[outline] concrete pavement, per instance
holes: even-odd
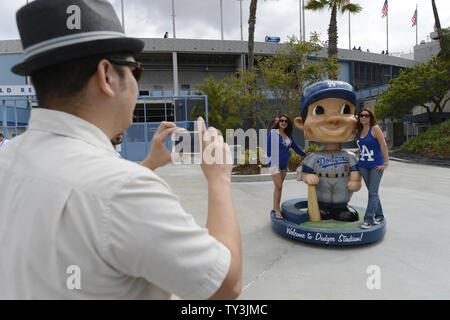
[[[450,299],[450,169],[447,168],[390,161],[390,167],[385,171],[380,188],[380,196],[387,222],[387,231],[383,240],[373,244],[354,247],[331,247],[312,245],[288,239],[279,235],[272,230],[269,215],[272,204],[273,185],[271,181],[263,182],[232,182],[232,196],[239,218],[243,244],[244,289],[239,299]],[[169,165],[155,171],[169,183],[187,212],[191,213],[200,225],[205,225],[207,213],[207,185],[199,166],[181,166]],[[307,185],[293,180],[284,182],[282,201],[300,197],[307,197]],[[380,289],[367,289],[367,279],[375,275],[367,273],[368,266],[379,268]],[[363,183],[361,190],[354,194],[350,204],[363,207],[367,205],[367,190]]]

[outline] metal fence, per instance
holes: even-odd
[[[142,161],[150,151],[152,139],[160,124],[160,122],[154,122],[152,123],[134,123],[130,128],[125,131],[124,138],[120,152],[123,158],[134,161]],[[189,131],[194,131],[194,125],[195,121],[176,121],[175,123],[178,127],[183,128]],[[164,143],[164,144],[170,152],[172,148],[172,142],[169,136]]]
[[[433,125],[430,123],[421,123],[405,122],[403,123],[404,127],[404,136],[406,137],[406,141],[415,137],[423,133],[429,128]]]
[[[206,126],[208,126],[208,100],[206,95],[193,95],[189,96],[138,96],[138,109],[134,114],[138,117],[130,128],[125,131],[124,140],[122,144],[120,153],[124,158],[134,161],[142,161],[150,150],[153,136],[162,121],[167,121],[174,122],[177,126],[185,129],[189,131],[195,131],[194,125],[195,121],[192,121],[192,113],[195,107],[199,111],[201,110],[205,116]],[[171,151],[172,143],[169,137],[165,142],[166,147]]]
[[[176,125],[189,131],[195,131],[194,124],[196,122],[191,120],[194,107],[201,111],[205,117],[206,124],[208,127],[208,100],[206,95],[191,95],[189,96],[138,96],[137,105],[140,109],[135,111],[135,118],[131,127],[125,131],[123,141],[120,152],[123,158],[134,161],[142,161],[148,153],[150,149],[152,139],[157,129],[162,121],[176,122]],[[31,105],[36,103],[35,96],[26,97],[14,96],[0,96],[0,130],[7,139],[11,139],[27,130],[31,109]],[[172,143],[170,137],[165,142],[166,147],[171,151]]]
[[[30,114],[30,106],[32,102],[36,102],[34,97],[17,97],[13,96],[1,97],[0,95],[0,131],[7,139],[11,139],[20,134],[26,131]]]

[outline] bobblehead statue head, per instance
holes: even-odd
[[[356,96],[351,85],[342,81],[325,80],[308,86],[303,93],[301,105],[301,117],[297,117],[294,123],[297,128],[304,131],[305,139],[324,143],[324,151],[309,153],[302,163],[302,181],[309,185],[315,185],[317,190],[317,198],[321,220],[333,219],[343,221],[359,221],[358,213],[354,210],[350,210],[347,206],[353,192],[360,189],[360,178],[356,155],[351,152],[341,149],[340,143],[353,139],[357,123],[355,115]]]
[[[302,97],[301,108],[301,117],[295,118],[295,126],[299,129],[304,131],[305,139],[325,143],[339,143],[351,140],[354,135],[357,123],[355,116],[355,111],[356,97],[351,85],[342,81],[325,80],[311,85],[305,89]]]

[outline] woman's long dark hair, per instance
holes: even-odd
[[[278,119],[281,119],[281,117],[285,117],[286,118],[288,122],[286,123],[288,124],[286,128],[285,130],[284,128],[284,132],[287,136],[291,136],[292,134],[293,129],[292,122],[288,115],[284,114],[280,114],[282,115],[278,116]],[[273,129],[279,129],[279,120],[274,124]]]
[[[368,108],[362,108],[359,112],[357,116],[357,121],[358,119],[357,126],[357,133],[359,133],[362,131],[363,127],[363,126],[360,121],[360,115],[363,111],[367,111],[370,115],[370,127],[377,125],[377,121],[375,115],[372,110],[371,110]]]

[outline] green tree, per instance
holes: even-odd
[[[356,13],[360,12],[363,8],[359,5],[354,3],[350,3],[344,6],[345,0],[310,0],[304,8],[315,11],[321,10],[325,8],[331,10],[330,22],[328,30],[328,57],[331,58],[337,55],[338,31],[337,33],[337,12],[346,13],[344,12]],[[328,78],[335,80],[337,79],[336,74],[331,73]]]
[[[205,79],[205,84],[196,84],[196,87],[206,95],[208,96],[208,119],[209,125],[213,126],[218,129],[224,134],[226,129],[231,128],[237,125],[242,125],[243,121],[240,115],[240,109],[239,104],[236,103],[236,94],[230,87],[229,81],[225,79],[217,83],[211,75]],[[206,117],[203,105],[198,104],[194,106],[192,113],[192,117],[195,118],[199,116]]]
[[[437,56],[438,58],[439,59],[445,63],[450,63],[450,31],[446,29],[440,29],[439,31],[438,29],[439,35],[439,40],[441,49]]]
[[[428,63],[406,68],[402,71],[398,77],[390,81],[387,89],[379,95],[379,101],[375,109],[376,117],[383,118],[390,116],[400,118],[411,112],[415,106],[423,106],[426,110],[432,123],[438,123],[442,120],[442,111],[450,98],[446,97],[450,87],[450,66],[448,62],[443,61],[433,58]],[[435,106],[428,106],[429,102]]]
[[[244,71],[239,69],[235,75],[225,78],[229,85],[230,94],[233,105],[238,106],[241,112],[241,117],[244,117],[250,120],[254,116],[254,124],[249,123],[249,127],[256,128],[256,121],[263,121],[260,112],[256,110],[256,106],[259,105],[264,104],[267,99],[267,95],[261,85],[261,81],[258,80],[258,73],[255,71]]]
[[[338,73],[339,67],[335,57],[328,59],[319,59],[318,56],[321,46],[317,34],[313,34],[309,42],[299,40],[293,36],[289,38],[289,40],[278,53],[266,58],[258,57],[258,70],[261,75],[264,87],[272,93],[275,103],[272,107],[268,106],[264,107],[269,114],[272,113],[269,118],[272,122],[274,116],[282,112],[287,114],[291,117],[298,116],[303,89],[310,84],[322,80],[329,73]]]

